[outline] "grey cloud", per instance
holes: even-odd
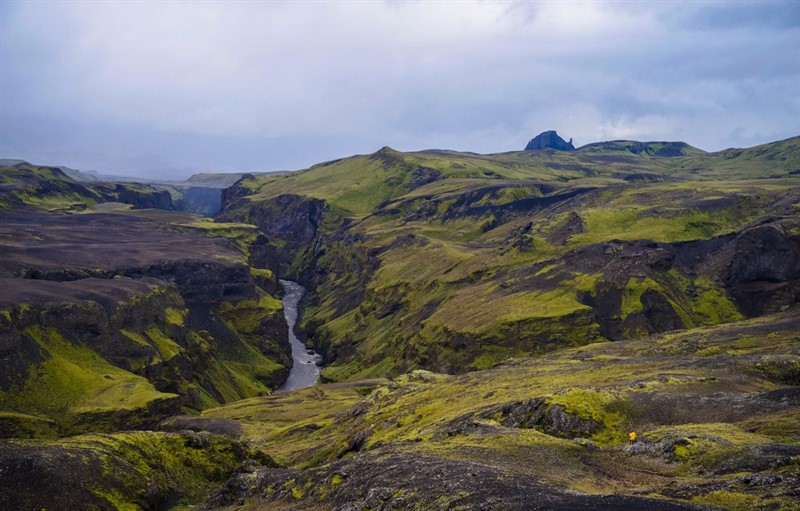
[[[708,150],[785,138],[800,133],[800,35],[797,2],[518,3],[472,2],[455,4],[414,2],[364,3],[25,3],[3,2],[0,8],[0,155],[35,159],[31,154],[45,155],[54,163],[112,171],[189,173],[193,169],[249,170],[290,169],[387,145],[407,150],[436,147],[487,152],[517,149],[540,130],[557,129],[582,144],[608,137],[679,139]]]

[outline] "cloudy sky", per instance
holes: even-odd
[[[488,153],[521,149],[536,133],[553,128],[577,145],[610,139],[681,140],[710,151],[731,147],[747,147],[800,134],[800,1],[595,2],[341,1],[262,2],[26,1],[0,0],[0,157],[127,175],[185,177],[196,171],[263,171],[301,168],[333,158],[374,151],[385,145],[401,150],[440,148]]]

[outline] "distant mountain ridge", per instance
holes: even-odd
[[[578,148],[576,151],[592,153],[626,153],[659,157],[671,157],[707,154],[707,152],[692,146],[684,142],[669,142],[659,141],[643,142],[627,140],[616,140],[614,141],[600,142],[587,144]]]

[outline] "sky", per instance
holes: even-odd
[[[0,1],[0,157],[120,175],[180,179],[197,172],[250,172],[298,169],[336,158],[373,152],[386,145],[405,152],[433,148],[488,153],[521,150],[537,133],[553,129],[576,145],[616,139],[683,141],[708,151],[751,146],[800,135],[800,4],[797,0],[616,2],[370,1],[229,1],[225,2],[85,1]]]

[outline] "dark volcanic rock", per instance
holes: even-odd
[[[555,487],[512,472],[472,462],[440,459],[417,455],[390,454],[382,456],[369,453],[356,455],[323,467],[302,471],[268,468],[260,469],[254,473],[237,474],[222,488],[215,490],[204,509],[216,509],[252,498],[262,502],[265,509],[272,503],[294,503],[286,509],[306,509],[322,503],[325,509],[353,510],[372,509],[454,509],[491,511],[589,509],[600,511],[629,511],[645,509],[659,511],[697,510],[701,508],[692,505],[642,497],[584,494]]]
[[[223,200],[224,208],[215,218],[227,221],[252,223],[258,225],[261,231],[268,235],[295,242],[307,242],[315,238],[325,205],[324,201],[291,194],[286,194],[253,204],[245,210],[248,217],[243,217],[237,209],[239,189],[234,187],[223,192]]]
[[[529,151],[547,149],[553,149],[561,151],[575,151],[575,149],[570,138],[569,143],[557,135],[556,131],[546,131],[534,137],[526,146],[524,150]]]
[[[406,186],[410,191],[432,182],[442,179],[443,175],[441,171],[437,169],[422,167],[420,167],[413,171],[408,182],[407,182]]]
[[[791,226],[784,226],[782,222],[775,222],[752,228],[743,232],[732,242],[728,252],[730,260],[725,278],[736,303],[746,315],[753,316],[775,312],[800,300],[800,235],[791,233]]]
[[[228,436],[237,439],[244,433],[244,429],[240,423],[231,420],[214,418],[201,417],[186,415],[181,415],[168,418],[160,423],[157,429],[161,431],[170,432],[179,432],[187,430],[197,432],[203,431],[215,434]]]
[[[274,461],[268,456],[227,437],[187,431],[180,434],[142,432],[111,435],[89,435],[51,441],[0,441],[0,510],[35,510],[46,509],[52,511],[137,509],[152,510],[172,508],[179,499],[197,502],[205,497],[215,485],[221,485],[240,466],[250,463],[275,467]]]

